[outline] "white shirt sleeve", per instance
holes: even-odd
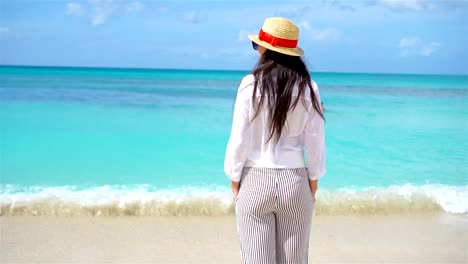
[[[304,136],[304,142],[306,150],[306,162],[309,178],[311,180],[316,180],[322,177],[326,172],[326,164],[325,157],[326,159],[325,136],[324,121],[320,115],[316,111],[312,106],[311,113],[309,116],[305,127]],[[319,104],[321,104],[321,100],[320,95],[317,84],[313,81],[313,89],[317,97]]]
[[[238,182],[241,180],[242,172],[245,162],[246,162],[250,144],[249,117],[250,95],[246,93],[245,87],[249,85],[244,78],[239,87],[236,98],[234,108],[232,128],[226,151],[224,166],[224,172],[231,181]]]

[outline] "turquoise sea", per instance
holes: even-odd
[[[223,174],[223,161],[231,127],[233,102],[238,84],[247,71],[223,71],[144,69],[47,67],[0,66],[0,191],[1,215],[233,215],[229,179]],[[468,213],[468,76],[334,73],[310,73],[319,86],[326,111],[327,173],[320,181],[316,211],[320,214],[354,214],[413,213],[431,211],[445,211],[451,213]]]

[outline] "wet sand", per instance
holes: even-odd
[[[85,217],[5,216],[0,218],[1,235],[0,256],[0,263],[197,263],[229,264],[240,263],[239,245],[235,217]],[[468,216],[453,215],[442,213],[422,215],[365,216],[314,216],[309,251],[309,263],[468,263]]]

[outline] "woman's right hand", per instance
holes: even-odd
[[[237,182],[231,181],[231,188],[233,196],[233,201],[234,203],[239,193],[240,187],[240,182]]]

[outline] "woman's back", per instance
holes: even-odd
[[[305,107],[302,103],[298,103],[295,108],[288,111],[286,121],[281,134],[280,138],[276,143],[272,140],[268,140],[270,128],[269,119],[270,113],[267,106],[266,101],[263,105],[258,117],[254,119],[250,125],[249,134],[250,144],[245,166],[276,168],[296,168],[305,167],[304,158],[304,138],[306,125],[311,115],[318,114],[312,106],[311,98],[308,90],[300,96],[297,84],[293,90],[291,98],[294,103],[296,97],[300,97],[299,102],[302,102],[301,97],[304,97]],[[259,104],[261,93],[261,87],[256,91],[255,98],[255,102],[252,101],[252,97],[255,79],[253,75],[249,73],[242,81],[238,91],[237,97],[241,100],[245,100],[244,106],[248,108],[249,120],[252,120],[255,114],[255,108],[254,104]],[[319,98],[317,84],[312,81],[313,90]]]

